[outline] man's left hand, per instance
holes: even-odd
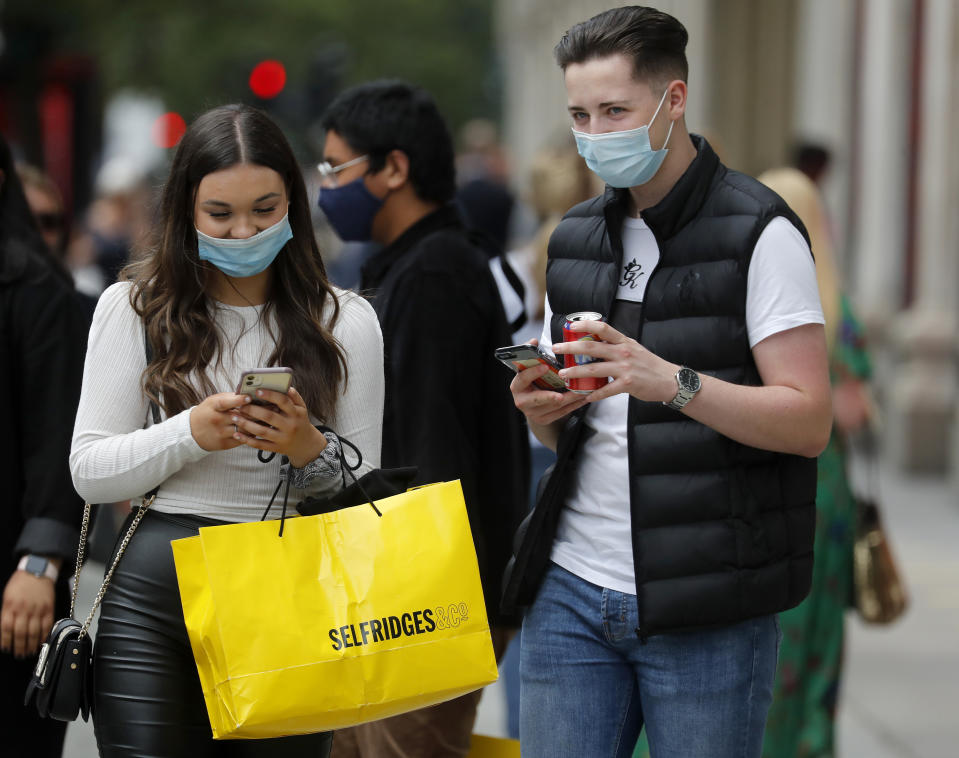
[[[572,330],[595,335],[598,340],[581,340],[553,344],[553,352],[559,355],[565,354],[586,355],[600,360],[596,362],[560,370],[560,375],[566,378],[608,376],[611,380],[606,386],[594,391],[587,396],[588,402],[594,402],[624,392],[644,401],[671,401],[676,394],[677,386],[675,375],[680,367],[657,356],[632,339],[625,336],[606,323],[598,321],[578,321],[571,325]]]
[[[0,650],[13,653],[16,657],[24,657],[36,653],[52,628],[54,608],[54,583],[48,578],[35,576],[25,571],[18,570],[13,572],[4,590],[2,609],[0,613]]]

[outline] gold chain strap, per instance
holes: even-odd
[[[83,625],[77,639],[82,639],[86,634],[101,603],[117,566],[143,516],[156,499],[155,493],[148,500],[144,500],[126,533],[108,572],[104,578],[93,604],[92,608]],[[79,576],[86,544],[90,512],[90,504],[85,504],[83,521],[81,532],[80,545],[78,549],[77,567],[74,579],[73,597],[71,605],[71,616],[73,618],[79,580]]]
[[[75,568],[70,611],[70,617],[74,618],[79,582],[80,573],[83,563],[91,511],[91,505],[85,502],[83,518]]]

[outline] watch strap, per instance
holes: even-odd
[[[689,401],[691,400],[695,393],[686,392],[688,391],[680,389],[671,401],[664,404],[675,410],[682,410]]]
[[[59,572],[55,565],[47,557],[28,554],[21,556],[16,569],[28,572],[38,577],[44,577],[56,582],[59,575]],[[44,568],[39,572],[35,571],[27,567],[33,561],[38,561],[43,562]]]

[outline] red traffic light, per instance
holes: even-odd
[[[249,87],[255,95],[263,99],[275,98],[284,88],[286,81],[286,70],[281,62],[274,60],[266,60],[257,64],[252,71],[249,80]]]
[[[178,113],[172,112],[168,112],[157,118],[153,125],[151,132],[151,136],[154,143],[162,148],[171,148],[177,145],[185,132],[187,127],[185,121]]]

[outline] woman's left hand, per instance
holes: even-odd
[[[873,414],[873,408],[867,384],[858,379],[851,378],[842,380],[832,387],[832,401],[834,425],[840,433],[848,435],[858,432],[869,423]]]
[[[287,394],[266,390],[258,390],[255,399],[274,404],[266,406],[250,403],[234,414],[232,420],[236,427],[234,438],[251,447],[287,456],[293,468],[301,468],[318,457],[326,447],[327,441],[324,435],[310,423],[308,410],[303,399],[292,386]]]

